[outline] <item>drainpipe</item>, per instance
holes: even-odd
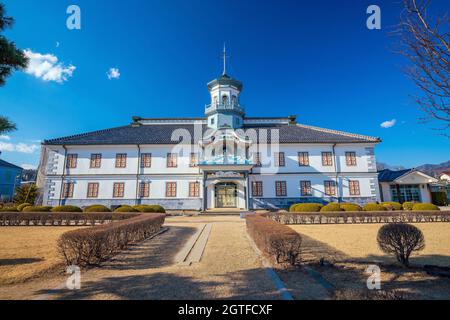
[[[140,170],[141,164],[140,166],[141,160],[141,149],[139,143],[137,146],[138,150],[137,165],[136,182],[136,195],[135,204],[138,205],[139,199],[140,198],[139,191],[139,184]]]
[[[338,177],[338,169],[337,164],[338,160],[336,154],[335,149],[337,145],[336,143],[334,144],[333,144],[332,148],[334,163],[335,174],[336,188],[336,195],[339,203],[341,202],[340,197],[340,189]]]
[[[65,176],[67,163],[67,149],[65,145],[61,146],[63,147],[65,151],[64,156],[63,170],[61,180],[60,193],[58,205],[60,206],[62,201],[62,195],[64,183]]]

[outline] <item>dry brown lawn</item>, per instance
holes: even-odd
[[[385,254],[378,248],[377,240],[377,234],[381,224],[351,224],[347,225],[295,225],[289,226],[301,234],[318,241],[316,253],[321,253],[320,243],[328,246],[327,250],[330,259],[336,261],[349,259],[352,260],[375,262],[394,263],[396,259]],[[424,223],[415,225],[424,233],[426,243],[426,247],[423,251],[414,254],[411,260],[411,264],[423,265],[430,264],[444,266],[450,266],[450,223]],[[324,252],[324,257],[328,254]]]
[[[60,236],[67,231],[75,229],[74,227],[2,227],[0,230],[0,285],[16,283],[24,281],[52,270],[62,262],[58,254],[56,243]]]

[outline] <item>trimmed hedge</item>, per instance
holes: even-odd
[[[340,204],[336,203],[329,203],[329,204],[321,208],[320,212],[333,212],[344,211],[342,210]]]
[[[132,207],[127,205],[122,205],[124,206],[121,206],[115,210],[114,211],[114,212],[131,213],[139,212],[138,210]]]
[[[23,211],[24,208],[31,206],[33,206],[32,204],[28,203],[24,203],[22,204],[21,204],[17,206],[17,210],[20,212]]]
[[[300,204],[295,204],[290,207],[289,211],[292,212],[320,212],[321,208],[322,210],[323,205],[318,203],[298,203]]]
[[[432,194],[431,192],[432,199],[432,203],[439,206],[446,206],[449,204],[446,192],[433,192]]]
[[[343,211],[350,212],[358,212],[363,210],[361,206],[357,204],[349,203],[344,203],[346,204],[341,204],[340,206]]]
[[[21,211],[24,212],[51,212],[52,208],[53,207],[47,206],[27,206]]]
[[[418,203],[414,205],[412,210],[415,211],[440,211],[439,207],[436,206],[436,205],[429,203]]]
[[[71,212],[83,212],[82,209],[76,206],[69,205],[65,205],[63,206],[58,206],[51,209],[51,212],[62,212],[66,213]]]
[[[397,202],[382,202],[381,205],[385,207],[387,210],[391,211],[395,210],[396,211],[402,210],[402,204],[401,204]]]
[[[364,209],[364,211],[385,211],[387,210],[383,205],[375,203],[368,203],[363,207]]]
[[[103,205],[93,205],[86,207],[84,210],[84,212],[88,212],[90,213],[95,212],[93,213],[107,212],[111,212],[111,210],[105,206]]]
[[[358,212],[324,212],[316,213],[312,212],[308,213],[304,212],[300,213],[284,213],[280,212],[268,213],[263,214],[264,216],[282,224],[353,224],[376,223],[397,223],[401,222],[410,223],[450,222],[450,211],[374,211],[370,212],[364,211]]]
[[[132,207],[142,213],[164,213],[166,212],[164,208],[162,206],[158,205],[139,205]]]
[[[257,247],[264,253],[275,260],[278,263],[288,262],[291,265],[296,265],[299,261],[302,240],[300,235],[292,229],[286,226],[260,215],[247,215],[246,219],[247,231],[254,241]]]
[[[80,226],[94,225],[108,223],[132,218],[138,216],[137,214],[115,213],[86,213],[42,212],[0,212],[0,226]]]
[[[19,212],[19,210],[15,207],[2,207],[1,209],[0,207],[0,212]]]
[[[159,231],[164,223],[165,215],[161,214],[145,214],[123,221],[91,228],[71,231],[62,235],[58,242],[58,248],[67,265],[77,265],[82,267],[98,265],[123,250],[127,248],[130,244],[145,240]]]

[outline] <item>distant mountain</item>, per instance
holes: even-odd
[[[445,171],[450,171],[450,161],[447,161],[440,164],[435,164],[437,165],[431,164],[425,164],[415,168],[431,176],[438,178],[441,173]]]
[[[449,161],[438,164],[426,164],[416,167],[416,169],[421,171],[431,176],[438,178],[441,173],[445,171],[450,171],[450,161]],[[403,170],[407,168],[397,165],[395,166],[389,165],[385,163],[379,162],[378,161],[377,166],[377,167],[379,171],[387,169],[395,171],[399,170]]]

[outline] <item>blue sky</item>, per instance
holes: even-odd
[[[220,52],[225,41],[230,55],[228,73],[244,82],[245,88],[241,98],[248,116],[285,116],[296,113],[301,123],[381,137],[384,141],[377,149],[378,160],[392,164],[411,166],[450,160],[450,140],[432,130],[433,124],[422,124],[417,120],[422,114],[416,107],[411,96],[416,92],[415,86],[402,74],[404,59],[394,53],[398,40],[390,34],[398,20],[401,1],[370,1],[358,0],[336,1],[267,1],[245,0],[211,1],[189,0],[129,0],[125,1],[87,0],[3,0],[10,15],[16,18],[16,26],[5,34],[21,48],[37,54],[49,54],[59,59],[52,62],[55,73],[49,74],[46,82],[40,75],[17,72],[10,78],[5,87],[0,88],[0,114],[7,116],[17,123],[19,130],[0,139],[3,149],[2,158],[17,164],[37,165],[39,157],[39,140],[47,139],[128,124],[134,114],[144,117],[197,117],[203,115],[204,106],[209,100],[206,83],[221,73]],[[380,5],[382,13],[382,30],[367,30],[366,25],[366,8],[371,4]],[[81,8],[81,30],[69,30],[66,26],[66,8],[74,3]],[[434,11],[450,11],[450,1],[434,1]],[[121,77],[109,79],[107,73],[112,68],[118,69]],[[397,124],[390,128],[382,128],[380,124],[395,119]],[[60,79],[66,73],[66,81]]]

